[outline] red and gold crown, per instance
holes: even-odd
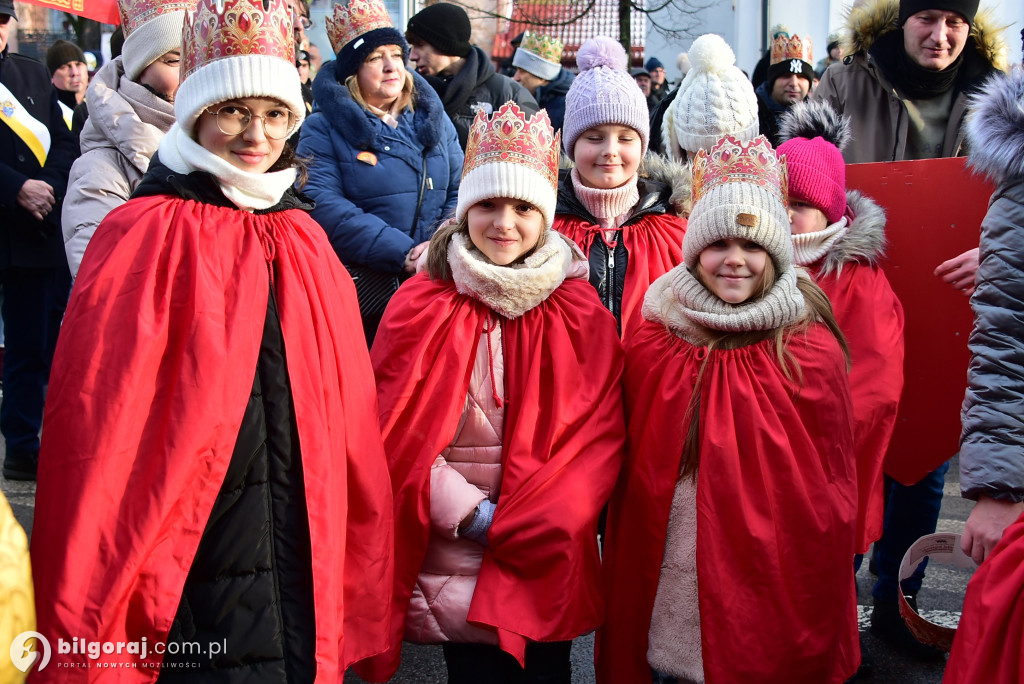
[[[812,48],[812,41],[810,36],[803,38],[795,34],[791,36],[780,35],[772,41],[770,63],[774,64],[788,60],[798,59],[813,65]]]
[[[118,0],[118,9],[123,33],[126,38],[139,27],[159,16],[181,11],[192,11],[196,5],[196,0]]]
[[[527,31],[525,32],[521,43],[520,48],[535,55],[544,60],[556,64],[560,65],[564,46],[562,42],[556,38]]]
[[[389,13],[382,0],[350,0],[347,6],[340,4],[335,4],[333,16],[326,19],[326,28],[331,45],[336,55],[347,44],[359,36],[379,28],[392,28],[393,24]]]
[[[547,111],[541,110],[528,119],[513,100],[503,104],[489,121],[485,111],[478,112],[468,135],[463,174],[463,179],[474,169],[495,162],[519,164],[536,172],[554,187],[557,187],[560,140],[560,133],[554,133]]]
[[[185,17],[182,45],[182,80],[201,66],[225,58],[249,55],[274,56],[294,64],[294,42],[291,13],[285,0],[199,0],[196,10]]]
[[[703,149],[699,151],[694,162],[692,177],[692,199],[693,205],[714,187],[729,183],[746,183],[762,187],[779,197],[784,205],[788,207],[788,171],[784,155],[780,158],[763,134],[746,144],[730,136],[723,138],[716,143],[709,152]]]

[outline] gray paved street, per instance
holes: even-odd
[[[942,681],[944,664],[922,664],[902,657],[874,638],[868,631],[868,617],[870,613],[872,577],[865,562],[857,577],[863,645],[868,656],[874,662],[874,675],[869,681],[875,684],[936,684]],[[922,611],[937,622],[957,619],[962,605],[962,593],[967,580],[956,572],[934,567],[929,572],[919,598]],[[394,684],[440,684],[445,682],[444,666],[439,647],[406,645],[403,651],[403,664],[396,677],[391,680]],[[960,532],[973,504],[959,497],[959,469],[955,459],[947,477],[939,531]],[[0,478],[0,488],[7,497],[18,520],[31,536],[35,488],[34,483],[13,482]],[[591,660],[593,639],[589,636],[577,640],[574,646],[574,684],[594,683],[594,674]],[[345,679],[346,684],[357,684],[362,680],[350,673]],[[822,602],[830,598],[823,596]]]

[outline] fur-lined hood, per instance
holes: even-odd
[[[835,242],[823,258],[818,277],[841,273],[844,264],[851,262],[864,262],[872,266],[877,265],[885,255],[886,242],[885,231],[886,216],[883,208],[870,198],[855,190],[847,190],[847,203],[855,216],[844,235]]]
[[[966,124],[969,151],[969,163],[972,168],[998,184],[1015,179],[1024,179],[1024,70],[1017,70],[1010,76],[996,74],[971,98],[969,115]]]
[[[668,200],[676,214],[682,217],[688,217],[692,207],[691,195],[692,183],[692,174],[690,166],[682,164],[662,155],[650,152],[645,156],[639,171],[639,176],[662,183],[672,189]]]
[[[881,37],[889,33],[900,29],[899,16],[899,0],[870,0],[862,5],[852,8],[847,14],[844,44],[844,54],[850,56],[857,54],[866,55],[874,43]],[[1002,27],[998,25],[991,11],[987,9],[981,9],[977,14],[970,33],[975,49],[989,65],[1002,71],[1008,71],[1008,52],[1007,47],[1000,34]]]

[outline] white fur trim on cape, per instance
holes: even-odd
[[[453,280],[459,292],[483,303],[496,312],[509,319],[517,318],[546,300],[569,275],[575,255],[568,243],[552,231],[548,231],[544,245],[520,263],[504,266],[499,266],[489,261],[472,243],[468,236],[458,233],[453,235],[448,248],[448,262],[451,268]]]
[[[297,173],[295,167],[274,172],[252,173],[241,170],[202,147],[184,132],[179,123],[175,123],[161,141],[159,148],[159,159],[174,172],[185,174],[198,170],[210,173],[216,178],[225,197],[241,209],[249,211],[269,208],[279,203],[284,193],[294,184]]]

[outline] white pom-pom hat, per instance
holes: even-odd
[[[580,70],[566,95],[565,108],[565,117],[562,131],[564,148],[569,158],[574,160],[574,146],[577,139],[583,132],[592,127],[609,124],[617,124],[627,126],[638,132],[642,142],[642,152],[647,153],[649,134],[649,114],[644,94],[626,69],[627,57],[625,49],[616,41],[603,35],[584,41],[577,53],[577,64]]]
[[[722,137],[731,136],[742,142],[749,142],[759,135],[757,96],[749,80],[735,64],[735,54],[723,38],[714,34],[705,34],[695,39],[688,53],[691,65],[666,113],[662,129],[662,140],[665,151],[674,159],[682,159],[684,150],[692,157],[701,149],[710,150]]]

